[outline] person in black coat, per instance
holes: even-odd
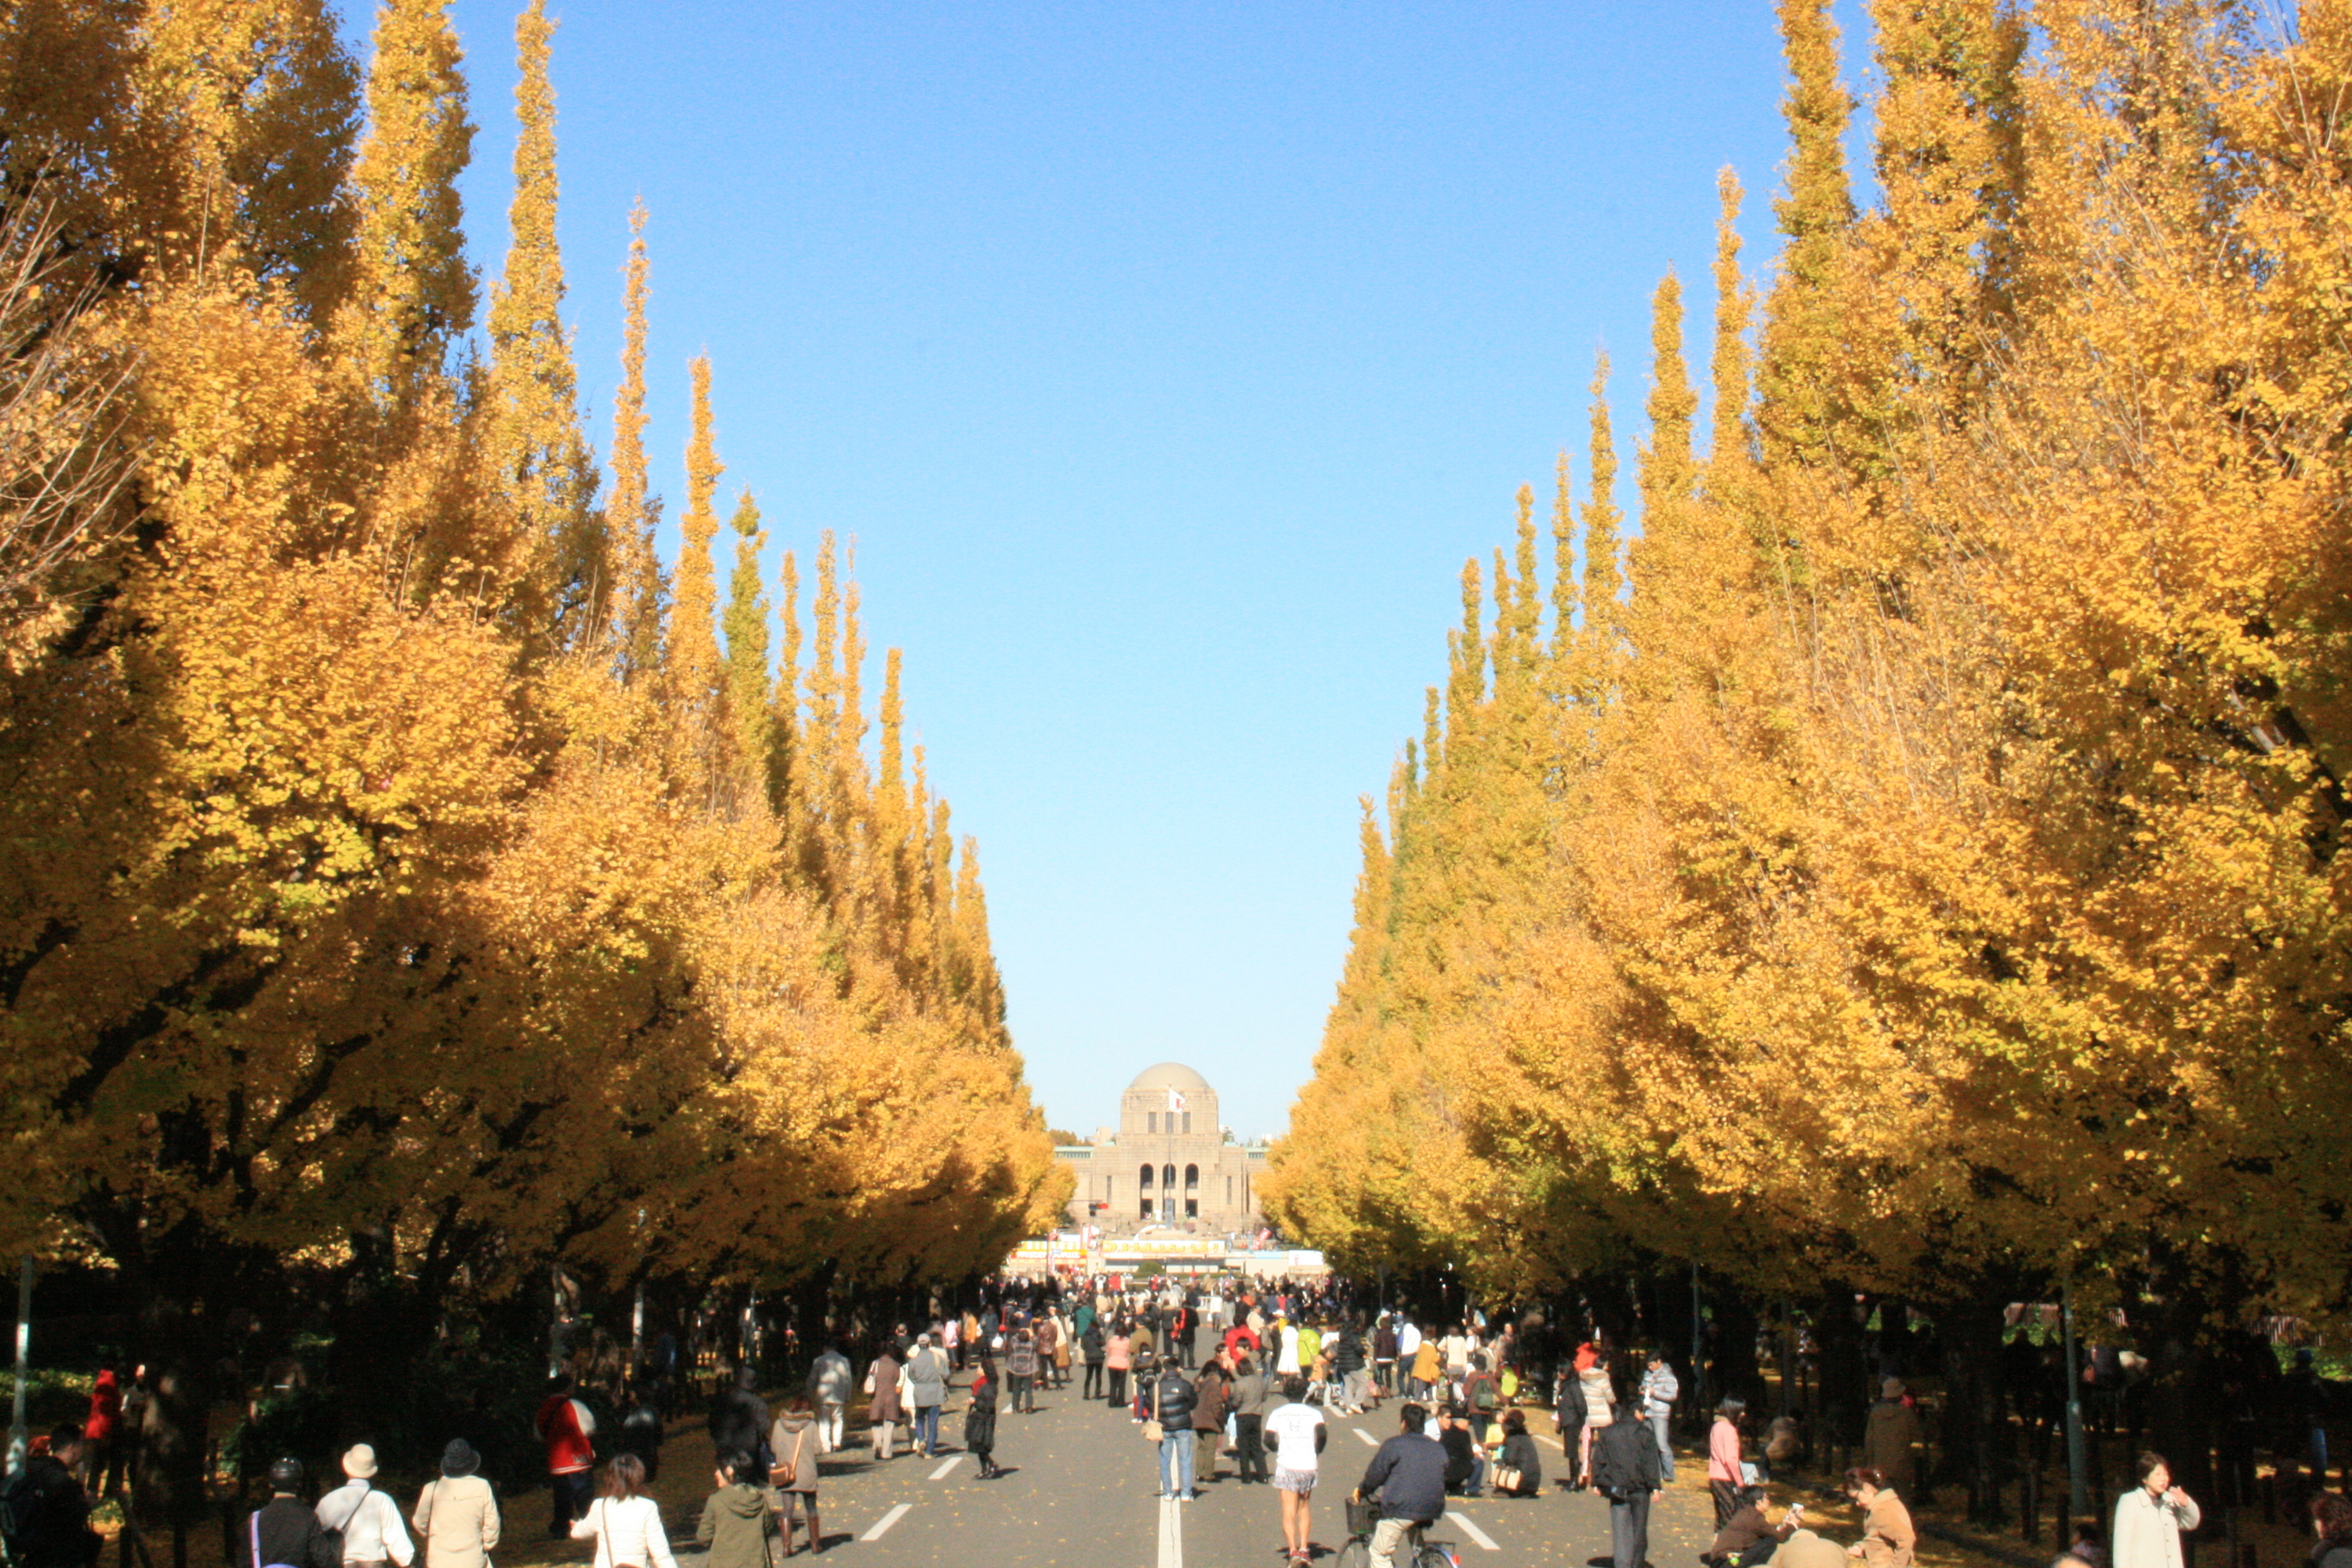
[[[732,1384],[715,1398],[707,1424],[716,1450],[720,1455],[738,1453],[752,1456],[752,1472],[738,1479],[751,1485],[765,1485],[769,1458],[767,1445],[770,1418],[767,1407],[756,1394],[756,1372],[748,1365],[740,1368]]]
[[[92,1568],[103,1542],[89,1525],[89,1501],[74,1470],[85,1452],[84,1432],[78,1423],[65,1423],[51,1432],[48,1453],[29,1456],[23,1469],[7,1480],[6,1496],[13,1524],[6,1544],[18,1568]]]
[[[1518,1478],[1516,1487],[1507,1489],[1498,1485],[1494,1489],[1496,1496],[1534,1497],[1539,1495],[1542,1479],[1541,1456],[1534,1439],[1527,1431],[1525,1413],[1515,1408],[1506,1412],[1503,1420],[1504,1437],[1496,1462],[1496,1470],[1517,1470]]]
[[[1570,1363],[1562,1362],[1556,1410],[1556,1423],[1568,1460],[1568,1479],[1565,1484],[1573,1487],[1577,1484],[1577,1458],[1580,1452],[1582,1433],[1589,1413],[1588,1400],[1580,1379]]]
[[[963,1443],[977,1458],[981,1479],[993,1479],[1001,1473],[992,1458],[997,1417],[998,1383],[992,1357],[983,1346],[980,1352],[978,1366],[969,1391],[969,1402],[963,1414]]]
[[[299,1498],[305,1474],[299,1459],[280,1458],[268,1469],[269,1501],[249,1515],[235,1543],[234,1568],[342,1568],[340,1538],[321,1526],[312,1507]]]

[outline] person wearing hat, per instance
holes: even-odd
[[[341,1562],[351,1568],[369,1568],[389,1563],[407,1568],[415,1557],[415,1548],[392,1498],[373,1485],[378,1468],[373,1447],[362,1442],[348,1449],[341,1462],[347,1483],[323,1495],[315,1508],[316,1520],[324,1529],[341,1531],[343,1545]]]
[[[423,1568],[488,1568],[489,1552],[499,1545],[500,1519],[493,1489],[478,1473],[481,1457],[461,1437],[450,1439],[440,1460],[440,1477],[425,1487],[411,1518],[425,1550]]]
[[[315,1512],[299,1500],[305,1473],[299,1461],[289,1457],[278,1458],[268,1469],[270,1500],[249,1515],[236,1540],[232,1568],[339,1568],[340,1559],[331,1536],[321,1526]]]

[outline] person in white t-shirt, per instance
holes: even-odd
[[[1284,1538],[1291,1563],[1305,1563],[1310,1560],[1309,1504],[1318,1474],[1318,1460],[1328,1433],[1323,1412],[1303,1403],[1307,1381],[1295,1374],[1284,1379],[1281,1391],[1286,1402],[1264,1417],[1265,1438],[1275,1446],[1274,1482],[1279,1498]]]

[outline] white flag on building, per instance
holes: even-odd
[[[1185,1109],[1186,1105],[1185,1098],[1181,1092],[1171,1087],[1168,1092],[1169,1096],[1169,1110],[1172,1111],[1180,1111]]]

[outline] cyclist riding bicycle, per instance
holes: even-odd
[[[1375,1562],[1395,1564],[1398,1550],[1410,1534],[1436,1521],[1445,1513],[1445,1453],[1443,1446],[1424,1434],[1428,1412],[1418,1403],[1407,1403],[1400,1409],[1400,1431],[1382,1444],[1374,1455],[1354,1496],[1359,1503],[1377,1494],[1380,1517],[1372,1536],[1370,1553]]]

